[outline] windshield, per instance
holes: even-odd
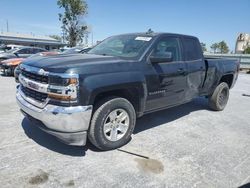
[[[141,56],[144,51],[148,46],[149,45],[152,38],[151,36],[144,35],[144,36],[132,34],[128,35],[123,35],[111,37],[105,40],[89,51],[88,54],[95,54],[100,55],[115,56],[125,58],[134,59],[140,56]]]

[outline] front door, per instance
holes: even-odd
[[[153,110],[157,108],[163,108],[172,106],[183,103],[185,100],[185,95],[187,83],[186,84],[187,78],[187,74],[186,65],[182,59],[181,53],[180,42],[179,38],[175,37],[161,37],[158,41],[154,47],[150,56],[151,57],[162,57],[171,55],[172,59],[166,62],[154,63],[150,62],[155,72],[157,80],[154,85],[149,86],[148,90],[147,111]]]

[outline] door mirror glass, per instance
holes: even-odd
[[[173,57],[171,52],[166,52],[162,53],[156,53],[156,54],[151,56],[150,59],[151,62],[154,63],[158,63],[169,62],[173,61]]]

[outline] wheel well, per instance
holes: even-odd
[[[227,75],[222,76],[222,79],[221,77],[220,84],[222,82],[226,82],[228,84],[229,88],[231,88],[233,80],[233,75],[231,74]]]
[[[133,106],[137,114],[138,111],[139,113],[139,93],[137,89],[136,88],[132,88],[130,89],[120,89],[109,91],[104,92],[100,93],[95,97],[94,101],[94,105],[98,103],[101,100],[107,97],[113,96],[120,97],[127,99]]]

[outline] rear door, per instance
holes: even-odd
[[[202,88],[203,82],[205,78],[205,74],[206,69],[202,50],[198,39],[194,37],[183,37],[182,40],[185,62],[187,66],[187,70],[188,74],[187,75],[187,91],[185,97],[185,98],[189,100],[194,98],[198,96]]]
[[[184,96],[186,92],[186,66],[183,60],[182,60],[180,40],[178,37],[172,36],[162,36],[156,42],[153,48],[150,56],[156,56],[153,54],[158,54],[158,56],[165,53],[169,54],[170,52],[172,55],[172,61],[168,62],[155,63],[151,63],[152,67],[155,72],[157,80],[154,85],[148,83],[149,88],[148,89],[149,91],[147,105],[147,110],[152,110],[156,108],[163,108],[171,106],[178,104],[183,103],[185,99]]]

